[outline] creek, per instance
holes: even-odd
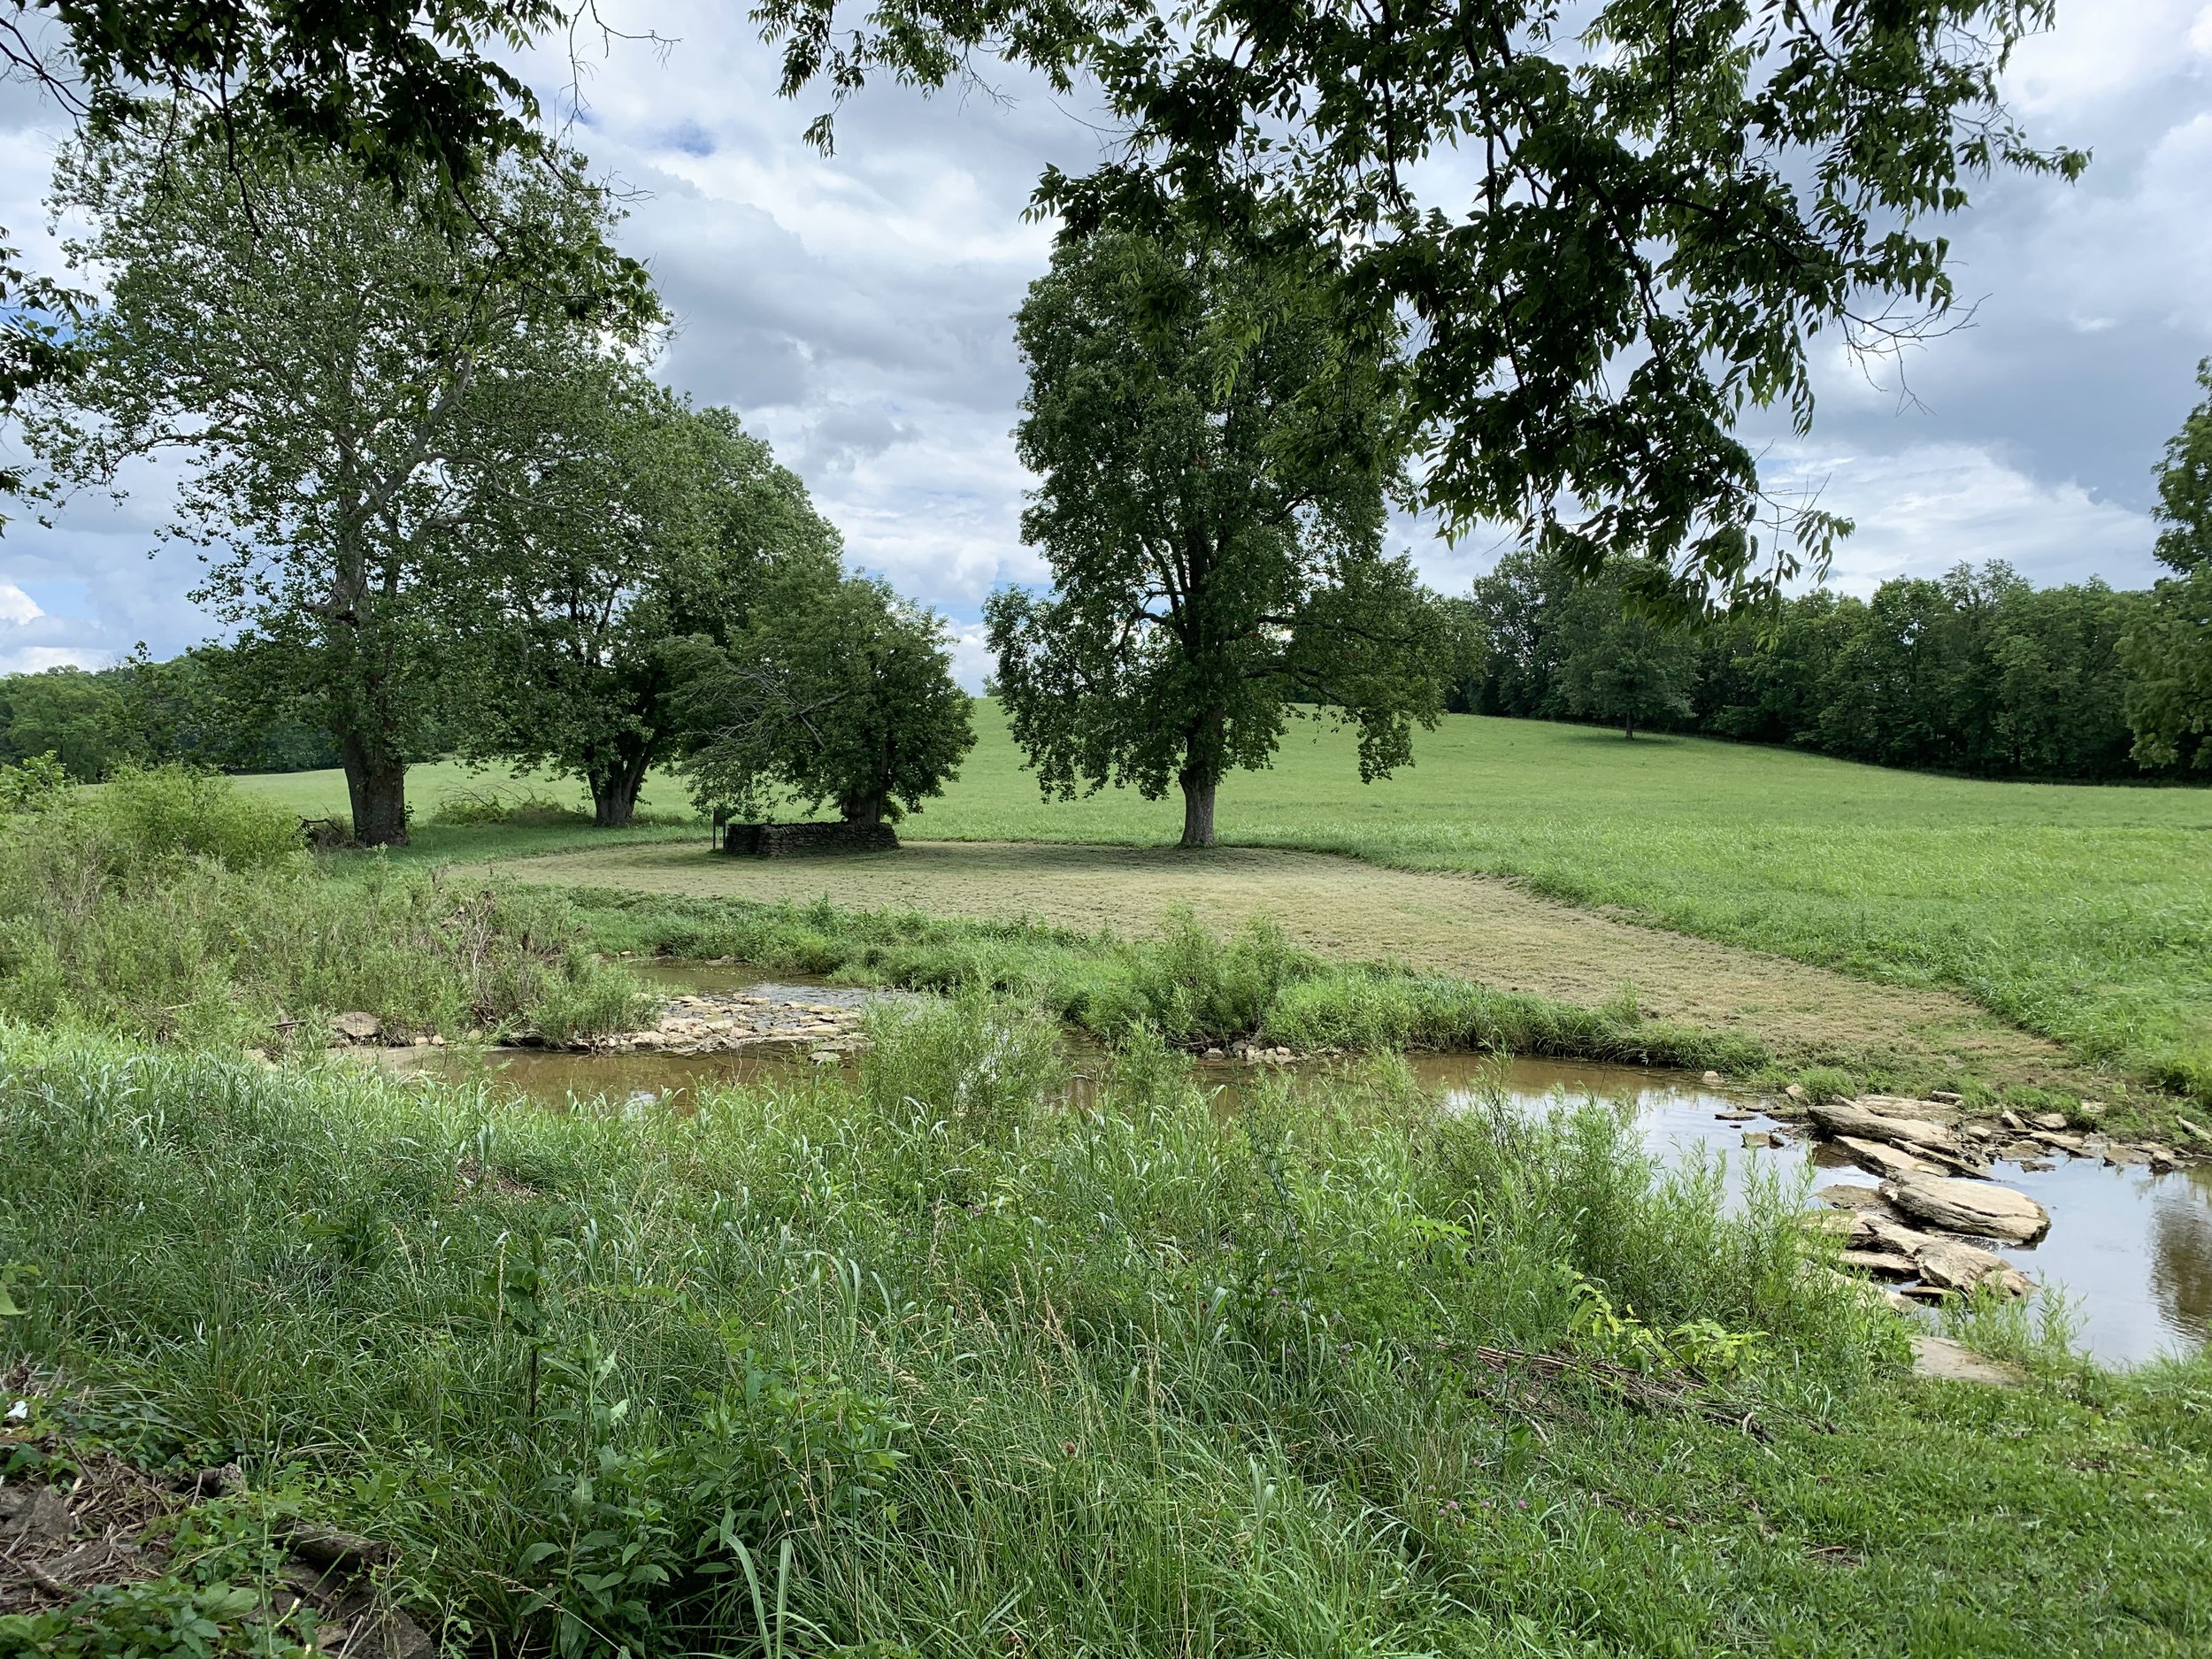
[[[1996,1162],[1992,1179],[2041,1202],[2052,1218],[2048,1233],[2039,1244],[1993,1247],[2031,1278],[2068,1298],[2078,1322],[2077,1342],[2102,1363],[2125,1365],[2212,1343],[2212,1164],[2161,1172],[2059,1155],[2048,1169]],[[1694,1073],[1585,1062],[1418,1053],[1407,1057],[1417,1079],[1451,1108],[1467,1106],[1492,1090],[1532,1110],[1567,1099],[1595,1098],[1633,1120],[1648,1151],[1663,1162],[1702,1154],[1725,1163],[1732,1191],[1755,1158],[1813,1184],[1875,1182],[1835,1146],[1814,1139],[1801,1118],[1769,1112],[1783,1102],[1730,1086],[1709,1086]],[[483,1053],[428,1049],[391,1051],[403,1068],[490,1084],[551,1105],[595,1098],[680,1100],[695,1088],[759,1081],[788,1083],[822,1064],[802,1041],[723,1053],[588,1052],[507,1048]],[[670,995],[754,998],[765,1004],[856,1010],[869,1001],[910,995],[787,979],[764,983],[757,969],[716,964],[630,964]],[[1257,1073],[1286,1068],[1205,1060],[1200,1073],[1233,1091]],[[1770,1136],[1778,1145],[1746,1144]]]

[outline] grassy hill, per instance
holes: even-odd
[[[1271,771],[1233,777],[1222,788],[1218,823],[1225,841],[1340,852],[1386,866],[1506,874],[1569,902],[1896,984],[1955,987],[2024,1027],[2060,1039],[2086,1058],[2116,1062],[2201,1096],[2212,1096],[2212,790],[1984,782],[1876,769],[1781,750],[1686,738],[1639,738],[1545,723],[1453,716],[1417,743],[1417,764],[1389,781],[1361,785],[1348,737],[1324,726],[1294,727]],[[952,790],[905,828],[910,838],[1156,843],[1174,839],[1180,806],[1112,790],[1072,803],[1043,803],[993,709],[979,710],[979,744]],[[253,780],[304,811],[343,810],[343,781],[332,772]],[[446,795],[491,781],[442,765],[419,769],[411,787],[425,818]],[[514,832],[437,830],[421,837],[425,856],[475,856]],[[547,847],[590,841],[592,831],[540,832]],[[648,803],[679,808],[681,790],[664,780]]]

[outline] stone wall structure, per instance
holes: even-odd
[[[818,856],[897,850],[899,844],[890,824],[836,821],[797,824],[730,824],[726,827],[721,849],[730,855],[764,857]]]

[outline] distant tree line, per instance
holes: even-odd
[[[2001,563],[1957,567],[1940,578],[1892,580],[1865,600],[1821,590],[1688,628],[1657,619],[1635,603],[1635,572],[1610,571],[1582,584],[1557,563],[1520,549],[1475,584],[1471,608],[1487,639],[1479,670],[1456,688],[1452,704],[1463,711],[1555,719],[1582,719],[1793,746],[1869,764],[1986,776],[2096,780],[2139,775],[2128,708],[2130,677],[2121,643],[2152,616],[2152,595],[2090,583],[2039,589]]]
[[[98,671],[66,666],[0,677],[0,764],[16,764],[50,753],[76,782],[97,781],[122,764],[176,762],[197,768],[239,772],[288,772],[336,767],[338,749],[329,734],[296,718],[269,718],[263,710],[241,705],[230,688],[231,654],[220,646],[204,646],[162,662],[141,654]]]

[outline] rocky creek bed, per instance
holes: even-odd
[[[1624,1066],[1423,1054],[1409,1057],[1420,1080],[1452,1102],[1497,1089],[1534,1109],[1563,1094],[1594,1095],[1634,1115],[1649,1148],[1662,1159],[1727,1153],[1732,1194],[1757,1161],[1810,1169],[1816,1224],[1841,1236],[1844,1276],[1909,1311],[1981,1286],[2013,1297],[2043,1286],[2072,1303],[2082,1342],[2101,1359],[2124,1363],[2212,1340],[2212,1165],[2184,1147],[2112,1138],[2053,1115],[1970,1114],[1955,1096],[1916,1100],[1875,1095],[1843,1102],[1744,1093],[1718,1078]],[[777,1077],[849,1059],[865,1046],[864,1018],[872,1002],[914,995],[761,979],[739,964],[634,964],[668,994],[651,1027],[575,1047],[449,1051],[434,1045],[380,1048],[374,1029],[341,1022],[340,1034],[394,1070],[495,1079],[520,1094],[557,1103],[596,1096],[679,1098],[693,1087]],[[1194,1057],[1225,1087],[1234,1087],[1256,1067],[1329,1063],[1260,1044],[1240,1044]]]

